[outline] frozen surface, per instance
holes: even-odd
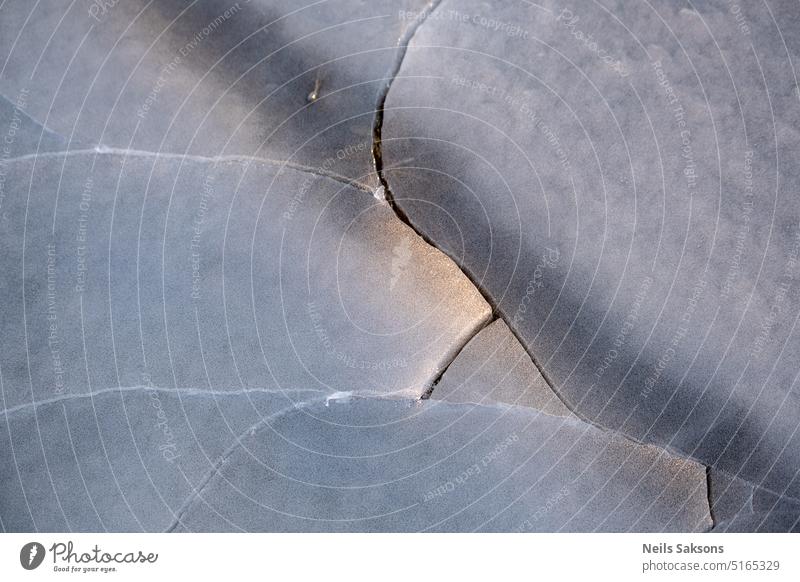
[[[523,407],[482,406],[425,401],[421,405],[372,399],[337,405],[314,404],[281,416],[240,441],[180,517],[178,530],[356,531],[705,531],[711,524],[705,492],[705,471],[699,464],[677,459],[654,447],[639,446],[576,421],[541,414]]]
[[[76,142],[165,152],[210,155],[247,155],[291,161],[320,168],[366,183],[374,183],[371,157],[373,116],[378,93],[397,54],[397,44],[410,22],[397,20],[397,10],[421,10],[422,0],[319,1],[207,0],[200,2],[134,0],[102,3],[11,0],[3,3],[0,30],[0,93],[10,96],[28,90],[30,114],[66,137],[72,149]]]
[[[93,394],[60,399],[35,406],[27,406],[8,412],[0,422],[0,454],[4,469],[1,475],[3,525],[11,531],[163,531],[173,523],[183,504],[208,472],[212,471],[218,458],[255,424],[264,422],[296,406],[298,401],[321,397],[311,391],[288,391],[271,393],[264,391],[213,392],[208,390],[166,390],[149,386],[102,390]]]
[[[5,299],[0,314],[4,400],[7,407],[104,388],[151,383],[156,386],[238,390],[243,388],[300,389],[419,396],[490,314],[486,302],[450,260],[427,245],[395,217],[389,208],[366,193],[331,179],[282,166],[247,160],[214,161],[141,153],[72,152],[8,162],[0,288]],[[404,248],[404,263],[392,272],[392,258]]]
[[[800,310],[800,207],[797,203],[799,95],[794,65],[800,38],[797,5],[787,2],[732,5],[720,0],[685,7],[666,0],[647,3],[484,2],[444,0],[415,34],[387,98],[382,132],[383,172],[396,203],[421,232],[462,266],[521,340],[573,411],[601,426],[675,450],[770,490],[800,498],[800,393],[796,382],[800,366],[800,333],[795,326]]]
[[[522,0],[253,0],[78,2],[5,0],[0,8],[0,527],[1,531],[797,531],[800,512],[799,318],[800,208],[797,202],[800,93],[793,65],[800,45],[800,16],[794,3],[778,0],[744,6],[718,0],[683,7],[671,2],[532,3]]]
[[[553,391],[539,372],[527,353],[502,320],[496,320],[475,335],[449,367],[430,395],[432,399],[456,402],[490,403],[497,402],[533,408],[552,415],[569,416],[570,412]]]

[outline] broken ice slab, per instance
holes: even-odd
[[[413,402],[357,398],[341,403],[315,403],[283,415],[262,429],[244,436],[179,517],[178,531],[699,531],[710,528],[704,467],[651,446],[642,446],[569,418],[553,417],[525,407],[491,406],[425,401]]]
[[[490,315],[490,308],[453,262],[428,245],[369,193],[329,178],[280,165],[236,159],[213,160],[133,152],[88,152],[43,155],[7,163],[6,170],[0,289],[2,295],[0,353],[6,407],[108,387],[140,385],[144,378],[161,387],[309,389],[418,397]]]
[[[534,408],[553,415],[568,416],[572,414],[547,383],[526,351],[502,320],[495,320],[473,337],[447,369],[431,394],[431,399],[452,402],[467,402],[487,404],[497,402]]]
[[[368,183],[375,182],[372,166],[372,129],[376,100],[398,55],[397,44],[413,20],[398,15],[418,11],[427,3],[423,0],[332,1],[263,0],[253,1],[213,0],[195,3],[134,1],[95,4],[9,0],[2,4],[0,20],[0,93],[10,95],[29,90],[29,113],[66,137],[86,143],[158,151],[212,155],[241,154],[290,160]]]
[[[227,450],[253,426],[262,422],[266,427],[276,415],[322,395],[309,390],[296,392],[185,390],[163,389],[152,385],[103,389],[87,395],[68,395],[35,405],[24,405],[0,415],[0,516],[5,531],[164,531],[174,522],[180,510]]]
[[[455,259],[483,291],[577,414],[641,440],[671,447],[746,480],[800,499],[800,448],[798,383],[800,335],[793,323],[799,313],[800,207],[797,203],[800,108],[792,64],[800,49],[795,6],[741,5],[742,21],[732,16],[728,2],[717,0],[689,8],[664,0],[648,4],[542,3],[444,0],[417,30],[386,99],[382,145],[384,173],[396,203],[427,238]]]

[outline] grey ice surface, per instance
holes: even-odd
[[[722,0],[684,6],[672,2],[536,3],[519,0],[252,0],[77,2],[7,0],[0,4],[0,531],[795,531],[800,513],[800,405],[797,319],[800,314],[800,208],[797,203],[800,94],[793,63],[800,46],[800,12],[779,0],[736,8]]]
[[[8,163],[0,289],[4,298],[0,362],[6,407],[110,387],[146,384],[231,390],[256,387],[419,396],[488,316],[488,306],[451,261],[427,245],[370,194],[325,177],[256,161],[214,161],[137,153],[70,152]]]
[[[444,0],[415,34],[387,98],[382,135],[383,171],[396,203],[419,231],[454,259],[486,293],[575,413],[603,427],[676,450],[752,483],[797,499],[800,495],[800,388],[800,333],[795,325],[800,314],[800,207],[797,202],[800,95],[794,65],[800,45],[800,13],[793,2],[740,3],[737,15],[721,0],[686,5],[665,0],[648,3],[485,2]]]
[[[168,390],[142,386],[116,389],[15,409],[0,420],[4,525],[13,531],[126,531],[178,529],[210,531],[394,531],[417,530],[588,531],[703,531],[710,526],[702,466],[675,458],[653,447],[638,446],[573,421],[537,415],[526,409],[379,400],[331,399],[310,391],[248,391]]]
[[[180,516],[177,531],[232,530],[231,523],[247,530],[286,531],[704,531],[710,527],[703,466],[676,458],[655,447],[636,445],[572,419],[543,415],[524,407],[481,406],[427,401],[416,403],[357,398],[348,402],[316,403],[284,415],[240,441]]]
[[[0,417],[1,500],[0,513],[5,529],[11,531],[163,531],[171,526],[183,505],[225,452],[254,425],[268,424],[275,416],[295,407],[297,402],[322,396],[311,391],[259,391],[217,392],[206,390],[166,390],[150,386],[104,389],[89,395],[68,397],[35,406],[20,408]]]
[[[496,402],[529,407],[554,415],[569,416],[570,412],[548,385],[524,349],[502,320],[495,320],[475,335],[450,365],[432,392],[431,398],[451,402],[491,403]]]
[[[412,21],[397,19],[398,10],[418,11],[426,4],[421,0],[236,1],[220,0],[189,2],[138,0],[108,3],[9,0],[2,5],[0,23],[0,92],[9,95],[28,90],[30,113],[67,138],[70,144],[76,142],[167,152],[212,155],[240,154],[294,161],[375,185],[371,156],[373,119],[377,97],[397,56],[397,44]]]

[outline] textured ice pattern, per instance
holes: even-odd
[[[800,527],[800,288],[800,89],[794,67],[800,46],[800,12],[793,2],[571,2],[511,0],[252,0],[77,2],[5,0],[0,12],[0,531],[574,531],[797,531]]]

